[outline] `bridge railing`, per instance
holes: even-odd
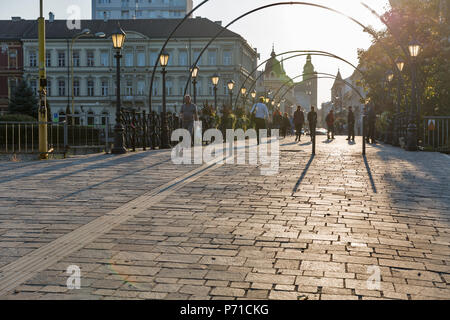
[[[423,120],[423,144],[424,148],[432,151],[445,152],[450,152],[450,135],[450,116],[426,116]]]
[[[104,125],[70,125],[67,121],[55,122],[28,122],[2,121],[0,124],[0,153],[7,154],[39,154],[39,124],[47,124],[48,152],[54,154],[67,154],[70,150],[83,149],[93,149],[105,150],[110,142],[111,130],[108,124]]]

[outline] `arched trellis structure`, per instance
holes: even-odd
[[[291,50],[293,51],[288,51],[275,55],[275,57],[286,54],[297,53],[301,52],[301,54],[294,55],[286,58],[285,57],[284,61],[297,57],[307,55],[319,56],[323,56],[332,58],[340,60],[346,63],[352,67],[356,70],[364,77],[364,72],[354,65],[345,59],[336,55],[326,51],[314,50]],[[236,98],[234,104],[236,106],[241,90],[245,85],[245,84],[252,74],[256,72],[256,70],[272,58],[269,58],[264,61],[260,63],[257,67],[250,72],[244,80],[241,86],[237,92]],[[264,75],[266,71],[263,71],[253,82],[251,87],[248,88],[248,92],[251,92],[256,84],[260,77]]]
[[[363,31],[365,31],[372,35],[374,38],[378,39],[378,35],[363,24],[357,20],[339,11],[322,5],[305,2],[292,1],[290,2],[282,2],[274,3],[262,6],[251,10],[243,14],[229,23],[214,36],[207,44],[202,50],[196,60],[192,66],[193,67],[197,66],[203,54],[214,41],[231,25],[249,15],[262,10],[273,7],[277,6],[288,5],[302,5],[315,7],[327,10],[336,13],[345,17],[356,23],[363,28]],[[186,94],[189,84],[191,80],[191,73],[189,72],[188,78],[185,87],[184,91],[184,95]]]
[[[318,72],[314,73],[322,76],[318,77],[314,77],[317,79],[337,79],[336,76],[328,73]],[[357,88],[354,86],[349,82],[343,79],[341,79],[342,82],[353,90],[359,95],[361,99],[365,99],[364,98]],[[305,81],[302,81],[291,84],[289,87],[277,101],[281,101],[290,90],[297,85],[298,85],[304,82]],[[290,84],[290,81],[286,81],[277,91],[274,95],[274,101],[283,88]],[[305,74],[301,74],[291,79],[293,80],[300,77],[304,75]]]

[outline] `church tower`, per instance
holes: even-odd
[[[318,83],[317,74],[315,71],[313,63],[312,65],[312,60],[311,55],[307,55],[307,60],[304,66],[303,71],[303,81],[305,86],[306,94],[310,96],[311,105],[316,107],[317,109],[318,97]]]

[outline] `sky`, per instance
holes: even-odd
[[[318,50],[327,51],[343,58],[356,65],[358,64],[357,53],[358,48],[367,49],[371,44],[371,36],[363,32],[362,27],[343,16],[323,9],[300,5],[283,5],[258,11],[233,24],[230,29],[244,37],[252,47],[256,48],[261,55],[261,61],[269,58],[273,45],[277,53],[294,50]],[[211,0],[196,11],[194,15],[208,18],[214,21],[222,21],[224,26],[242,14],[257,7],[281,1],[267,0]],[[306,0],[305,2],[320,4],[342,12],[367,26],[371,26],[378,30],[383,29],[383,24],[361,4],[362,1],[374,9],[379,13],[383,13],[389,6],[389,0]],[[13,16],[19,16],[26,19],[36,19],[39,14],[39,0],[0,0],[0,19],[5,20],[9,19]],[[80,6],[81,19],[91,19],[91,0],[44,0],[44,14],[48,18],[48,12],[52,11],[58,19],[66,19],[69,15],[67,9],[72,5]],[[348,77],[354,72],[352,67],[338,60],[324,57],[313,56],[312,61],[317,72],[336,74],[339,68],[344,78]],[[303,56],[284,61],[284,66],[287,73],[292,78],[301,75],[306,58]],[[328,79],[319,79],[318,103],[330,101],[330,90],[334,80]],[[194,0],[194,7],[202,1]]]

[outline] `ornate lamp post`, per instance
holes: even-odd
[[[229,92],[230,98],[230,108],[232,108],[233,104],[232,100],[233,98],[233,90],[235,83],[235,81],[234,80],[230,80],[227,84]]]
[[[113,48],[116,49],[116,56],[115,54],[116,62],[116,85],[117,89],[116,92],[116,123],[114,129],[114,147],[111,152],[114,154],[122,154],[127,153],[124,144],[124,128],[122,124],[121,107],[120,84],[120,59],[122,58],[121,51],[123,47],[126,36],[125,32],[119,27],[118,27],[112,35]]]
[[[217,110],[217,92],[218,88],[217,88],[219,80],[219,76],[218,74],[214,74],[211,78],[211,80],[214,86],[214,105],[216,112]]]
[[[166,68],[168,64],[169,58],[169,53],[163,52],[160,56],[160,64],[162,68],[162,106],[161,129],[161,148],[165,149],[170,148],[168,132],[167,116],[166,103],[166,75],[167,73]]]
[[[399,120],[398,118],[400,113],[401,97],[401,73],[403,69],[405,64],[404,60],[400,57],[398,58],[397,58],[395,62],[397,69],[397,96],[396,107],[393,126],[394,127],[393,132],[393,145],[395,146],[399,146],[399,140],[398,142],[399,136]]]
[[[243,102],[243,107],[245,111],[246,97],[247,89],[244,87],[242,87],[241,90],[241,94]]]
[[[196,88],[198,72],[199,72],[199,68],[198,66],[194,66],[194,67],[190,69],[191,73],[191,76],[193,84],[193,89],[194,91],[193,96],[194,100],[194,104],[196,104],[196,98],[197,92]]]
[[[412,90],[412,104],[410,112],[410,117],[407,132],[407,151],[417,151],[417,136],[418,128],[415,123],[418,116],[417,86],[416,79],[416,58],[419,54],[421,49],[421,45],[415,40],[410,42],[408,47],[411,59],[411,68]]]
[[[391,88],[391,84],[394,77],[394,74],[391,69],[386,74],[386,78],[388,86],[388,90],[389,90],[388,94],[389,100],[392,100],[391,93],[392,89]],[[392,120],[392,123],[389,124],[388,131],[387,143],[392,144],[393,144],[393,138],[394,124]]]

